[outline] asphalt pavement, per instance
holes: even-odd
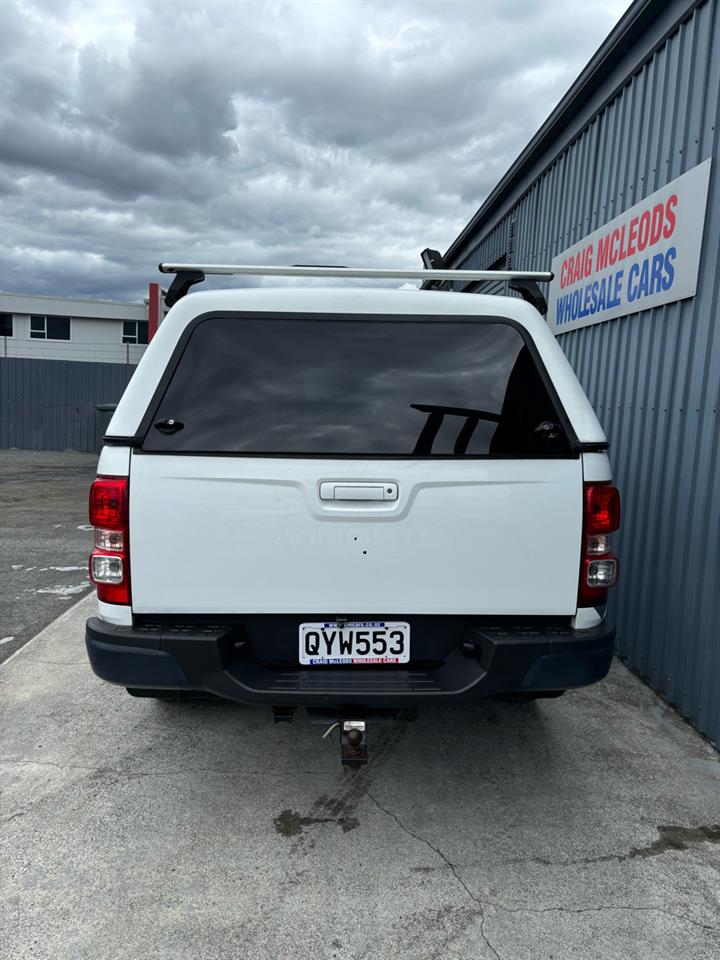
[[[271,725],[268,709],[217,702],[162,703],[134,699],[91,674],[83,647],[83,624],[95,602],[87,596],[0,667],[3,790],[0,802],[0,936],[4,960],[397,960],[717,960],[720,955],[720,756],[619,662],[604,683],[529,705],[489,701],[470,708],[427,709],[414,724],[369,728],[370,762],[361,772],[340,768],[337,743],[310,724]]]
[[[46,452],[2,450],[0,454],[0,654],[0,663],[91,588],[86,569],[92,536],[87,514],[88,491],[95,474],[97,455],[71,452]]]

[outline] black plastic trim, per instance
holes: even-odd
[[[421,260],[425,269],[446,269],[446,267],[441,253],[437,250],[430,248],[425,248],[421,253]]]
[[[103,443],[112,446],[122,446],[137,447],[141,446],[143,439],[141,435],[128,436],[106,435],[102,437]]]
[[[539,285],[536,281],[528,280],[513,280],[508,282],[509,289],[518,292],[522,296],[523,300],[531,304],[542,316],[546,316],[548,308],[546,299]]]
[[[578,444],[578,451],[581,453],[602,452],[609,449],[609,441],[599,441],[597,442],[583,442]]]
[[[549,618],[523,618],[522,624],[510,618],[477,619],[454,616],[402,617],[413,623],[422,658],[408,664],[393,666],[304,667],[297,662],[296,623],[319,616],[310,614],[297,616],[246,615],[241,623],[212,624],[207,621],[182,624],[148,623],[125,627],[109,624],[94,616],[86,622],[86,644],[91,665],[98,676],[119,685],[153,689],[197,689],[241,702],[293,706],[357,705],[395,707],[425,703],[471,703],[498,692],[559,690],[591,684],[607,675],[613,655],[615,629],[607,620],[588,630],[577,630]]]
[[[193,270],[176,272],[171,284],[164,298],[165,305],[170,308],[187,294],[191,286],[205,281],[205,274],[201,271]],[[159,264],[159,269],[163,266]]]
[[[531,457],[515,455],[494,456],[487,454],[434,454],[430,455],[414,454],[393,455],[370,453],[334,454],[330,455],[304,452],[280,453],[259,451],[250,453],[230,451],[226,452],[179,450],[151,451],[142,448],[142,439],[134,445],[134,454],[144,456],[195,457],[253,459],[361,461],[380,461],[389,463],[395,461],[488,461],[528,461],[537,462],[545,460],[576,460],[582,451],[579,446],[570,446],[571,454],[548,454],[541,457]]]

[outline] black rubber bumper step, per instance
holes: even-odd
[[[430,692],[442,689],[441,685],[424,673],[413,673],[404,671],[383,675],[376,672],[364,671],[353,668],[353,673],[325,671],[321,674],[305,670],[283,672],[271,682],[270,689],[285,692],[349,693],[363,691],[370,693],[419,692]]]

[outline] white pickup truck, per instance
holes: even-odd
[[[619,526],[619,495],[612,483],[605,435],[561,348],[534,306],[515,298],[435,291],[288,287],[209,290],[183,297],[173,306],[145,353],[111,420],[89,502],[96,536],[89,568],[98,593],[98,613],[87,622],[87,650],[96,674],[137,694],[166,697],[177,691],[198,691],[273,707],[276,719],[290,718],[298,706],[362,720],[376,708],[387,711],[431,703],[473,702],[491,694],[550,695],[602,679],[609,669],[615,632],[602,613],[618,567],[608,536]]]

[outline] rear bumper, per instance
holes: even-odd
[[[456,617],[437,618],[432,630],[444,631],[438,645],[443,657],[434,663],[392,667],[309,668],[259,659],[254,652],[251,633],[243,625],[153,624],[121,628],[93,616],[86,623],[86,644],[93,671],[102,679],[131,688],[206,691],[235,701],[286,706],[355,706],[400,707],[442,702],[475,702],[495,693],[560,690],[592,684],[606,676],[612,660],[615,628],[605,621],[590,630],[574,631],[568,625],[542,623],[472,623]]]

